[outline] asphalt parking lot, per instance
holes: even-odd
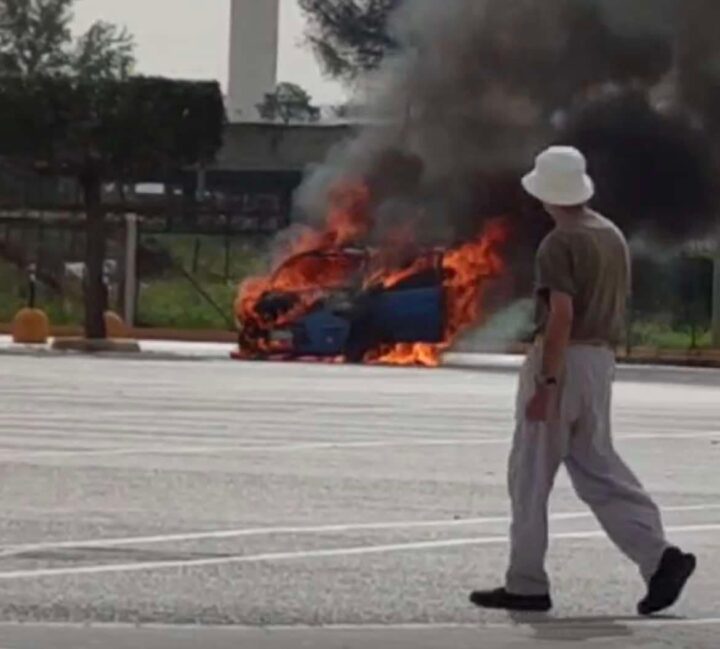
[[[508,366],[425,370],[319,365],[250,364],[214,361],[139,361],[65,357],[6,356],[0,374],[0,647],[4,649],[92,647],[352,647],[498,646],[553,645],[716,647],[720,623],[720,371],[633,369],[621,372],[616,391],[616,438],[620,449],[662,506],[670,538],[698,554],[701,566],[685,597],[668,618],[646,621],[632,617],[643,588],[633,566],[616,553],[562,476],[554,497],[550,562],[556,608],[550,618],[521,619],[475,610],[466,602],[469,589],[500,583],[507,551],[505,477],[515,379]]]

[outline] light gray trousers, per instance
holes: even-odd
[[[512,509],[510,566],[507,574],[506,589],[513,594],[536,595],[550,593],[550,583],[544,566],[548,545],[548,501],[560,463],[564,463],[578,496],[590,507],[605,531],[618,548],[638,566],[645,581],[649,581],[656,570],[667,544],[659,511],[638,480],[615,451],[611,434],[611,395],[615,369],[615,360],[612,351],[603,347],[571,345],[567,352],[565,370],[559,387],[550,422],[537,424],[527,421],[525,409],[535,390],[535,379],[540,369],[541,349],[536,345],[530,352],[521,372],[516,407],[516,427],[509,465],[509,487]]]

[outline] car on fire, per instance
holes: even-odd
[[[387,275],[374,277],[373,266],[377,260],[375,252],[364,248],[345,248],[334,250],[313,250],[292,256],[279,266],[257,293],[240,305],[238,318],[240,358],[341,358],[348,362],[363,362],[370,351],[405,343],[440,344],[445,338],[445,305],[443,250],[435,249],[420,253],[389,281]]]

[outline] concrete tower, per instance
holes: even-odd
[[[228,117],[231,122],[254,121],[259,120],[259,115],[256,106],[263,101],[265,94],[274,91],[277,81],[279,22],[279,0],[231,0],[231,22],[228,97]]]

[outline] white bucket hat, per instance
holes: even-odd
[[[546,150],[537,157],[535,169],[522,179],[522,185],[528,193],[546,204],[566,207],[585,204],[594,196],[595,188],[593,181],[587,173],[587,161],[581,152],[575,148],[564,146],[555,146]]]

